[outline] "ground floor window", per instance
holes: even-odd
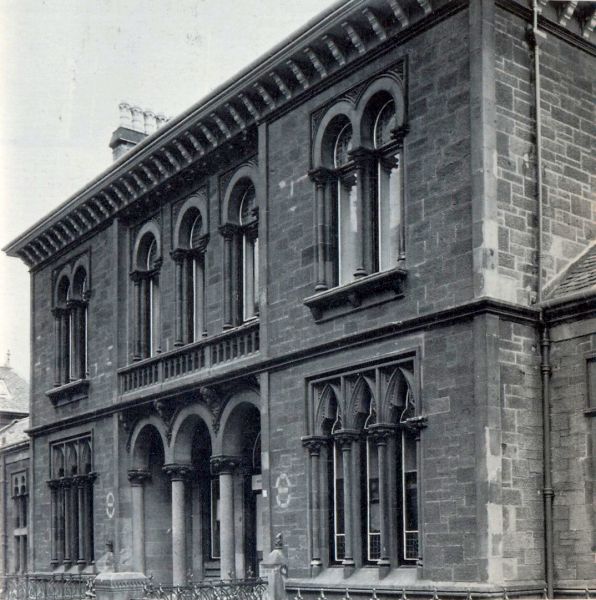
[[[15,573],[23,573],[27,571],[28,541],[28,478],[26,470],[17,473],[13,473],[11,477],[12,501],[13,529],[13,541],[12,564],[11,570]]]
[[[51,451],[50,479],[48,483],[51,495],[51,563],[54,568],[61,566],[68,568],[74,565],[85,566],[91,564],[94,559],[93,494],[93,485],[95,478],[92,462],[92,442],[90,434],[74,439],[52,443]]]
[[[310,474],[311,542],[312,564],[317,569],[327,566],[341,565],[348,569],[371,565],[387,568],[416,564],[419,557],[418,505],[419,501],[418,454],[419,434],[413,368],[412,363],[383,365],[355,370],[310,382],[309,391],[311,400],[310,421],[311,433],[302,439],[309,452]]]

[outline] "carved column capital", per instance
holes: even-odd
[[[406,122],[399,127],[396,128],[391,131],[391,136],[397,143],[399,148],[402,148],[405,136],[409,133],[409,126]]]
[[[308,172],[308,174],[310,179],[317,185],[323,186],[324,185],[335,177],[332,171],[325,167],[319,167]]]
[[[233,238],[237,234],[239,230],[239,226],[235,224],[231,223],[227,223],[219,226],[219,232],[223,238],[228,240]]]
[[[178,248],[176,249],[171,251],[170,254],[171,257],[174,262],[179,263],[183,261],[188,255],[189,251],[186,249],[182,248]]]
[[[60,318],[60,317],[68,312],[66,308],[61,306],[56,306],[51,309],[52,315],[56,318]]]
[[[172,481],[186,481],[192,473],[192,469],[191,465],[185,464],[181,464],[174,463],[170,464],[167,464],[163,466],[162,470],[170,477]]]
[[[301,439],[303,447],[308,449],[310,456],[318,456],[320,452],[321,447],[325,446],[328,442],[329,438],[322,436],[313,435],[311,436],[305,436]]]
[[[146,271],[142,271],[137,269],[131,272],[130,275],[131,280],[136,284],[140,283],[143,280],[148,278],[148,272]]]
[[[360,432],[356,430],[348,429],[343,429],[334,433],[333,437],[335,441],[342,450],[351,448],[352,443],[360,437]]]
[[[396,426],[391,424],[374,424],[368,427],[368,437],[374,441],[377,446],[386,445],[390,437],[394,435],[396,431]]]
[[[140,469],[130,469],[127,474],[128,479],[132,486],[142,486],[147,481],[151,479],[151,475],[149,471]]]
[[[249,239],[253,240],[258,237],[258,218],[242,226],[242,229]]]
[[[47,484],[50,489],[55,490],[59,488],[60,486],[60,480],[54,479],[47,481]]]
[[[376,158],[374,150],[367,148],[363,147],[359,147],[349,151],[350,159],[354,161],[358,165],[364,166],[366,164],[372,161]]]
[[[220,456],[213,456],[210,462],[211,466],[211,470],[214,475],[223,474],[230,474],[236,471],[236,469],[240,466],[241,462],[238,457],[230,456],[218,455]]]
[[[197,257],[203,256],[206,251],[206,248],[210,239],[210,234],[206,234],[198,238],[196,246],[192,248],[189,252],[192,256]]]

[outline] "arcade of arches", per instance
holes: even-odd
[[[249,387],[236,391],[223,402],[221,398],[212,399],[217,393],[211,388],[204,388],[168,418],[145,416],[136,422],[129,438],[130,466],[128,477],[131,487],[132,515],[133,563],[134,570],[153,575],[157,581],[183,585],[191,572],[196,581],[211,576],[225,579],[242,578],[258,572],[258,562],[262,558],[260,517],[262,509],[261,486],[260,413],[258,392]],[[215,405],[219,406],[216,411],[209,410]],[[157,405],[158,413],[164,407]]]

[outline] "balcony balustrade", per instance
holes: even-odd
[[[125,394],[151,386],[168,382],[187,375],[227,364],[242,358],[253,356],[259,351],[259,322],[255,320],[240,327],[222,333],[146,359],[127,366],[118,370],[120,394]]]

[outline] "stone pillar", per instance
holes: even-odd
[[[327,442],[327,438],[320,436],[309,436],[302,439],[303,445],[308,449],[309,453],[311,480],[311,538],[312,542],[311,573],[313,577],[320,573],[323,564],[321,559],[322,549],[321,537],[323,526],[321,504],[320,473],[320,451],[322,446]]]
[[[164,472],[169,475],[171,479],[172,503],[172,582],[174,586],[181,586],[186,585],[187,570],[186,541],[186,526],[187,522],[186,507],[186,482],[192,470],[191,465],[181,464],[168,464],[163,467]]]
[[[61,358],[61,363],[62,371],[61,382],[66,385],[70,380],[70,354],[72,350],[70,346],[70,311],[66,309],[61,311],[61,338],[60,349],[62,357]]]
[[[150,472],[143,470],[128,470],[128,479],[131,485],[132,521],[132,542],[133,566],[136,572],[145,573],[145,507],[144,490],[145,482],[151,478]]]
[[[220,501],[220,551],[221,579],[236,579],[235,556],[235,531],[234,496],[234,473],[239,464],[239,460],[234,457],[219,456],[211,458],[211,464],[213,472],[219,475]]]
[[[385,577],[389,573],[391,566],[391,547],[390,512],[391,504],[389,496],[388,473],[388,458],[387,454],[389,438],[395,433],[395,427],[391,425],[377,424],[379,425],[372,425],[369,429],[369,433],[376,445],[378,456],[379,505],[380,517],[380,557],[377,563],[379,568],[379,578]]]
[[[370,232],[371,213],[370,208],[370,176],[369,178],[371,156],[369,151],[363,148],[359,148],[349,152],[356,164],[357,181],[356,183],[357,187],[356,234],[353,241],[355,246],[357,265],[354,275],[355,278],[366,276],[370,267],[371,246],[370,241],[371,237]]]
[[[64,551],[63,562],[68,568],[72,562],[72,549],[71,545],[72,539],[72,532],[71,521],[72,517],[71,502],[71,484],[70,480],[62,480],[61,484],[64,502],[64,527],[63,531],[64,541]]]
[[[342,562],[344,569],[344,576],[348,577],[354,572],[355,564],[353,557],[353,537],[354,537],[352,516],[353,510],[352,493],[353,495],[352,470],[352,447],[354,442],[358,437],[358,432],[353,430],[341,430],[333,435],[342,451],[343,466],[344,504],[344,524],[345,546],[344,558]]]
[[[87,484],[85,476],[75,478],[74,483],[75,489],[74,491],[77,495],[77,507],[78,509],[76,517],[78,521],[77,532],[76,556],[77,560],[77,564],[82,565],[86,564],[85,540],[86,512],[86,507],[85,488]]]
[[[315,183],[315,210],[316,218],[315,229],[316,251],[316,280],[315,291],[322,291],[328,289],[330,282],[327,277],[325,261],[326,259],[326,248],[328,244],[328,225],[326,215],[326,189],[329,183],[330,175],[327,169],[320,168],[310,173],[311,178]]]
[[[63,352],[62,343],[62,308],[54,308],[52,312],[54,316],[55,352],[54,359],[54,386],[57,387],[62,384],[62,356]]]
[[[185,254],[182,260],[181,307],[181,318],[183,326],[183,344],[192,341],[191,321],[190,316],[192,309],[190,305],[190,300],[191,296],[189,286],[192,279],[189,270],[192,266],[187,253]]]
[[[149,349],[150,345],[148,337],[150,332],[150,329],[148,320],[151,315],[149,303],[150,302],[149,293],[149,288],[150,282],[145,274],[141,277],[140,284],[140,303],[139,334],[140,357],[145,359],[149,354]]]
[[[223,253],[224,269],[224,286],[223,295],[224,318],[223,329],[231,328],[234,324],[234,319],[232,313],[233,275],[233,245],[235,234],[237,230],[237,226],[230,224],[226,224],[219,228],[220,233],[223,237],[224,243]]]
[[[175,338],[174,345],[179,346],[183,345],[183,275],[183,265],[184,251],[177,249],[171,255],[175,263],[175,282],[174,286],[175,296]]]
[[[51,480],[47,482],[50,489],[51,500],[50,513],[51,529],[50,552],[50,563],[53,569],[59,565],[58,552],[58,490],[59,482],[56,480]]]
[[[133,342],[134,346],[133,355],[133,360],[140,360],[142,356],[141,337],[141,305],[142,301],[141,294],[141,274],[137,271],[132,273],[133,289]]]

